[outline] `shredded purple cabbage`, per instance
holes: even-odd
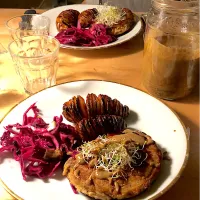
[[[57,39],[58,39],[61,44],[77,46],[88,46],[86,47],[98,46],[103,45],[116,41],[116,38],[113,36],[108,34],[107,28],[105,25],[101,24],[93,24],[91,28],[87,29],[72,27],[58,33],[55,37]]]
[[[7,125],[3,134],[0,138],[0,153],[6,151],[12,152],[14,159],[20,163],[21,168],[21,172],[24,180],[26,180],[27,176],[35,176],[41,178],[45,178],[53,176],[57,168],[61,167],[62,159],[60,156],[74,151],[77,140],[76,139],[76,133],[75,128],[69,125],[64,124],[62,115],[59,117],[55,116],[53,120],[56,126],[52,130],[48,130],[48,125],[39,115],[39,110],[34,102],[25,112],[23,116],[23,120],[22,124],[17,123],[11,125]],[[59,157],[49,160],[45,158],[46,153],[50,151],[51,152],[60,152]],[[34,116],[28,116],[29,111],[33,110]]]

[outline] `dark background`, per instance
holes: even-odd
[[[75,4],[75,3],[79,4],[82,3],[83,0],[0,0],[0,8],[28,8],[28,9],[32,8],[45,9],[52,8],[58,6],[70,4]]]

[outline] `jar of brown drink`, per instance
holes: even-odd
[[[193,90],[198,83],[199,79],[199,38],[199,1],[184,1],[162,0],[152,0],[152,7],[147,16],[147,24],[145,33],[144,48],[143,78],[143,84],[150,94],[163,99],[172,100],[186,96]]]

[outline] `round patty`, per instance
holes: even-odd
[[[131,29],[135,23],[135,19],[134,15],[130,9],[126,8],[121,9],[124,11],[125,15],[124,14],[124,19],[120,20],[119,22],[115,24],[111,27],[108,30],[109,33],[115,36],[119,36],[122,35],[127,32],[131,30]]]
[[[121,199],[133,197],[139,194],[143,191],[146,190],[157,177],[160,171],[162,155],[160,150],[150,136],[138,131],[133,131],[128,129],[124,131],[124,134],[112,136],[107,140],[106,145],[117,143],[129,144],[133,142],[142,146],[142,151],[146,156],[142,163],[133,167],[129,166],[125,166],[125,172],[123,176],[115,177],[108,176],[109,172],[101,173],[101,176],[99,176],[98,171],[90,162],[84,162],[80,158],[81,153],[77,154],[75,158],[70,158],[65,164],[63,173],[69,180],[71,184],[75,186],[78,191],[96,199],[108,200],[113,199]],[[95,150],[97,151],[101,151],[103,147],[100,147]]]

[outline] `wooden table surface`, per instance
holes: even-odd
[[[59,54],[60,66],[57,75],[57,84],[70,81],[88,79],[93,79],[113,81],[128,85],[141,90],[145,91],[141,84],[141,67],[143,56],[143,42],[142,37],[143,31],[140,34],[130,41],[121,45],[112,48],[93,51],[82,51],[61,49]],[[199,199],[199,87],[189,96],[180,100],[172,102],[161,100],[167,105],[176,112],[185,124],[185,126],[190,128],[190,155],[188,163],[184,171],[179,180],[169,191],[159,198],[159,200],[194,200]],[[27,94],[25,94],[16,74],[9,54],[0,54],[0,121],[8,111],[20,101],[27,97]],[[11,40],[5,25],[6,20],[16,15],[24,14],[24,10],[14,9],[0,9],[0,42],[7,48],[9,41]],[[5,200],[14,199],[0,187],[0,199]]]

